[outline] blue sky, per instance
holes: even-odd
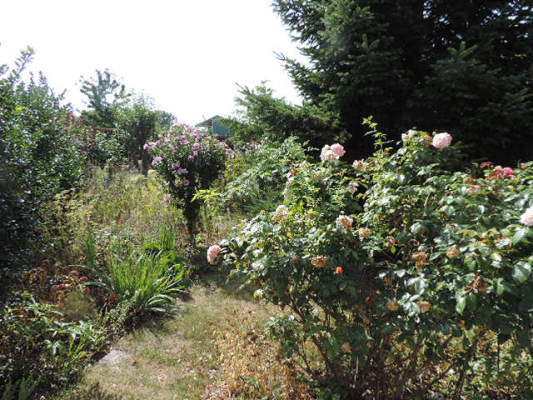
[[[21,49],[29,45],[35,49],[36,55],[31,70],[43,70],[52,86],[58,90],[67,90],[66,98],[78,108],[84,108],[78,82],[81,75],[88,77],[97,69],[108,68],[123,80],[127,88],[142,91],[154,98],[158,107],[174,113],[182,121],[194,124],[215,114],[230,115],[234,109],[234,98],[239,94],[236,84],[253,86],[267,80],[277,94],[294,103],[299,102],[299,98],[275,53],[283,53],[293,57],[300,56],[288,33],[271,7],[271,0],[154,0],[150,1],[102,0],[85,1],[81,0],[18,0],[3,3],[0,19],[0,63],[11,64]]]

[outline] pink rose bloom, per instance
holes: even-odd
[[[163,201],[164,204],[168,204],[170,201],[170,196],[164,196],[162,201]]]
[[[189,186],[190,182],[189,180],[185,179],[183,182],[184,186]]]
[[[496,166],[490,174],[489,178],[496,179],[502,179],[506,177],[513,178],[515,177],[513,168],[507,167],[503,168],[502,166]]]
[[[504,169],[503,167],[503,173],[508,176],[512,178],[514,178],[514,171],[513,169],[509,167],[505,167]]]
[[[333,162],[338,160],[339,159],[339,155],[335,153],[329,145],[325,145],[322,149],[321,151],[321,155],[320,156],[322,161],[329,162]]]
[[[447,147],[451,145],[452,140],[452,136],[448,133],[439,133],[441,134],[437,134],[433,137],[432,144],[433,146],[438,149],[442,149]]]
[[[337,156],[342,157],[345,153],[345,151],[342,145],[337,143],[335,144],[333,144],[330,148]]]
[[[195,148],[193,149],[200,149],[200,147],[201,147],[199,143],[194,143],[193,147]]]
[[[210,264],[214,264],[218,255],[221,250],[221,247],[217,245],[210,246],[207,252],[207,259],[209,263]]]
[[[156,166],[162,163],[163,161],[162,157],[161,157],[158,156],[153,159],[152,164],[154,166]]]
[[[525,225],[530,227],[533,226],[533,206],[531,206],[522,214],[520,218],[520,222]]]

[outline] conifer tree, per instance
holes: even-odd
[[[339,117],[339,126],[347,129],[362,155],[371,150],[365,145],[361,120],[371,114],[392,139],[397,139],[400,133],[414,126],[428,130],[448,130],[471,147],[471,156],[484,156],[500,162],[531,158],[529,149],[533,143],[533,2],[529,0],[502,1],[494,0],[274,0],[274,8],[310,62],[306,64],[281,56],[289,73],[305,100]]]

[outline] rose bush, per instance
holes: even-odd
[[[176,204],[183,206],[184,215],[187,220],[189,233],[193,238],[195,233],[201,204],[201,200],[193,200],[196,193],[200,190],[208,189],[223,169],[226,157],[231,151],[225,142],[220,141],[210,135],[178,121],[173,121],[172,126],[168,133],[162,133],[155,142],[148,142],[144,147],[154,155],[152,165],[156,170],[164,186]]]
[[[287,356],[293,357],[310,377],[335,385],[350,398],[395,398],[427,394],[432,389],[457,396],[475,383],[490,393],[531,393],[532,381],[533,244],[532,240],[533,170],[529,164],[511,174],[494,174],[494,168],[483,169],[465,162],[449,134],[429,134],[412,130],[404,136],[400,148],[393,155],[372,123],[377,146],[374,156],[350,165],[340,160],[341,154],[328,147],[323,150],[321,163],[299,162],[291,168],[290,191],[284,205],[274,212],[263,212],[243,225],[239,234],[222,244],[225,261],[235,266],[234,272],[258,287],[257,295],[288,310],[287,315],[272,322],[272,333],[280,339]],[[322,360],[318,365],[309,343]]]

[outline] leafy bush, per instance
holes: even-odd
[[[92,236],[88,237],[87,260],[87,265],[90,270],[98,279],[87,284],[103,288],[108,293],[109,304],[124,303],[129,304],[131,316],[137,316],[148,313],[164,313],[169,311],[174,307],[175,299],[190,282],[185,276],[186,270],[181,263],[181,259],[174,250],[173,236],[168,235],[168,231],[162,230],[161,244],[155,243],[146,244],[141,251],[129,245],[116,244],[113,249],[108,255],[107,263],[103,268],[96,265],[96,257],[92,248]]]
[[[285,187],[287,176],[294,165],[307,159],[306,150],[295,138],[289,138],[280,143],[268,141],[260,142],[253,142],[241,146],[235,153],[235,158],[228,161],[223,180],[220,185],[215,185],[213,189],[201,192],[197,197],[204,199],[210,206],[223,207],[234,210],[243,210],[247,214],[253,215],[262,210],[273,210],[283,199],[283,191]]]
[[[183,206],[183,212],[188,224],[189,234],[194,238],[201,205],[200,201],[194,201],[194,196],[199,190],[208,189],[222,171],[226,155],[229,150],[226,144],[185,124],[174,121],[171,130],[165,134],[160,134],[158,141],[146,143],[146,148],[151,150],[154,156],[152,163],[161,179],[166,190],[172,197],[174,202]]]
[[[55,306],[37,302],[27,293],[22,293],[18,300],[18,304],[4,309],[0,318],[0,386],[5,387],[10,386],[14,388],[18,385],[19,391],[28,391],[32,386],[35,391],[36,381],[40,382],[39,387],[43,389],[55,388],[69,382],[81,369],[94,353],[99,351],[104,344],[105,336],[102,329],[89,322],[67,322],[61,321],[61,314]]]
[[[285,203],[269,214],[264,212],[242,226],[242,231],[223,246],[226,261],[235,265],[235,274],[242,275],[259,287],[256,295],[290,310],[290,315],[273,321],[272,333],[279,338],[287,355],[299,360],[301,368],[311,376],[339,389],[340,394],[373,398],[395,398],[409,393],[414,396],[437,390],[458,396],[464,389],[477,396],[475,387],[468,385],[474,375],[490,395],[531,393],[533,276],[532,272],[533,226],[533,171],[528,163],[517,169],[469,165],[462,161],[460,152],[450,144],[451,135],[439,134],[432,138],[424,132],[411,131],[405,134],[403,145],[395,154],[384,148],[383,137],[372,125],[378,149],[372,158],[354,162],[352,167],[338,159],[345,153],[341,145],[326,146],[322,151],[322,163],[296,163],[291,170]],[[506,359],[505,373],[501,364],[494,365],[495,358]],[[322,365],[317,370],[313,360],[318,355]],[[310,343],[317,351],[309,352]]]
[[[10,71],[6,65],[0,66],[0,152],[2,156],[0,160],[0,240],[5,246],[0,258],[4,284],[6,275],[14,272],[14,266],[22,264],[22,256],[28,253],[28,240],[35,237],[35,228],[39,225],[41,208],[59,192],[76,186],[81,176],[84,157],[75,145],[75,141],[65,122],[68,111],[66,107],[61,105],[62,97],[54,94],[42,75],[36,83],[32,77],[29,83],[22,82],[21,74],[33,55],[32,50],[26,50],[16,62],[16,68]]]

